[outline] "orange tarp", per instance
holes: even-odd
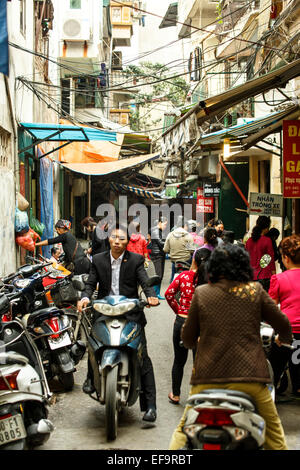
[[[63,163],[86,163],[109,162],[118,160],[120,151],[124,138],[124,134],[117,134],[117,142],[101,141],[77,142],[72,142],[59,150],[59,161]],[[66,120],[60,120],[60,124],[68,125],[70,122]],[[80,124],[80,127],[87,127],[89,126],[84,126]]]

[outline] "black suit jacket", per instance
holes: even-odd
[[[120,269],[119,288],[119,293],[129,298],[138,298],[138,286],[140,285],[144,290],[146,297],[156,297],[154,289],[146,285],[148,277],[144,267],[144,257],[133,252],[125,251]],[[110,251],[107,251],[93,256],[92,264],[85,290],[82,295],[82,298],[85,297],[91,298],[98,282],[99,283],[98,298],[100,299],[110,294],[112,277]],[[128,314],[128,317],[145,325],[146,321],[145,317],[142,311],[135,312],[137,313]]]

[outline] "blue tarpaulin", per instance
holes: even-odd
[[[8,46],[8,42],[7,19],[7,4],[6,0],[1,0],[0,3],[0,72],[8,76],[9,72],[9,63]]]
[[[50,159],[46,158],[42,158],[40,161],[40,189],[41,211],[41,221],[45,226],[45,228],[41,239],[45,240],[49,238],[53,238],[53,228],[54,224],[53,209],[53,163]],[[51,257],[51,246],[43,246],[42,248],[44,257],[49,258]],[[42,151],[37,147],[37,152],[39,157],[42,156]]]
[[[29,123],[21,123],[19,124],[37,140],[54,141],[106,141],[117,142],[117,136],[116,132],[99,129],[69,125],[55,124]]]

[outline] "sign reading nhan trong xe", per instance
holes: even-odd
[[[300,120],[283,120],[283,198],[300,198]]]
[[[276,217],[282,217],[283,203],[283,199],[282,195],[277,194],[261,193],[250,193],[250,197],[249,214],[261,216],[260,215]]]

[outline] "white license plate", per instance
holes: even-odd
[[[67,346],[71,344],[71,341],[68,333],[65,333],[64,336],[60,336],[59,338],[55,339],[54,339],[50,337],[48,339],[50,347],[52,350],[57,349],[62,347]]]
[[[0,416],[0,446],[7,443],[27,437],[26,431],[24,425],[22,416],[16,415],[3,419],[2,420]]]

